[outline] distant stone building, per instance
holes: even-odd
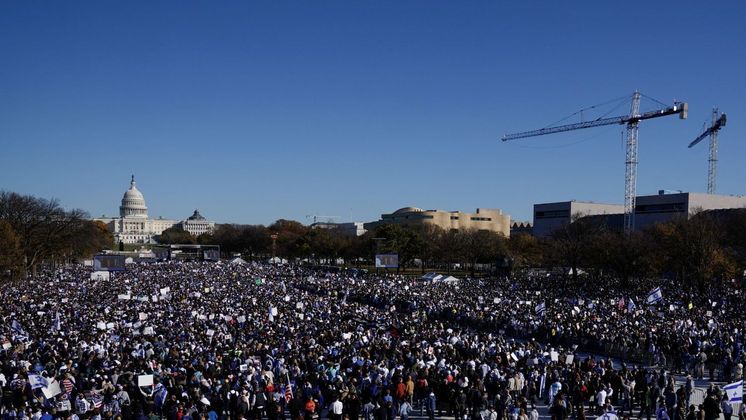
[[[193,215],[183,221],[179,222],[177,226],[181,229],[191,234],[196,237],[206,233],[209,233],[213,231],[215,226],[215,222],[209,221],[199,213],[199,210],[195,209]]]
[[[119,210],[120,217],[109,217],[103,216],[94,220],[102,222],[107,225],[108,229],[113,235],[116,243],[135,244],[142,244],[155,243],[154,237],[166,230],[173,227],[178,227],[196,236],[211,231],[216,223],[207,220],[196,210],[192,216],[183,221],[159,218],[155,219],[148,218],[148,211],[143,194],[138,190],[133,174],[130,184],[130,188],[124,193]]]
[[[314,223],[309,226],[313,229],[324,229],[333,230],[340,233],[351,236],[361,236],[368,231],[364,228],[364,222],[350,222],[342,223],[322,222],[318,222]]]
[[[676,217],[689,217],[698,211],[729,209],[738,209],[746,207],[746,196],[721,195],[701,193],[684,192],[668,193],[661,189],[657,195],[638,196],[636,200],[635,213],[635,228],[639,230],[656,223],[668,221]]]
[[[621,205],[574,201],[567,201],[562,202],[534,204],[533,229],[533,235],[537,237],[545,237],[549,236],[556,230],[571,223],[573,217],[578,216],[587,216],[623,213],[625,207]]]
[[[510,216],[502,214],[502,210],[477,208],[476,213],[464,213],[459,211],[425,210],[414,207],[404,207],[390,214],[382,214],[380,221],[366,224],[366,229],[371,230],[382,224],[396,224],[410,226],[434,225],[446,230],[481,230],[497,232],[506,237],[510,237]]]
[[[637,196],[634,217],[635,221],[634,226],[637,231],[658,223],[665,222],[678,218],[687,218],[699,211],[734,209],[746,208],[746,196],[717,195],[701,193],[679,192],[670,193],[661,189],[656,195]],[[611,229],[623,230],[624,214],[624,207],[620,205],[592,203],[588,202],[567,201],[565,202],[535,204],[533,234],[538,237],[546,237],[559,228],[568,225],[577,216],[588,218]]]

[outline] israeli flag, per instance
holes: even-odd
[[[12,320],[11,327],[11,329],[15,332],[19,334],[24,334],[24,332],[23,328],[20,323],[16,320]]]
[[[269,309],[269,320],[270,322],[274,322],[274,317],[277,316],[278,312],[277,308],[273,306],[270,306]]]
[[[48,380],[44,377],[40,375],[29,374],[28,376],[30,385],[32,390],[35,389],[42,388],[46,388],[50,385],[49,384]]]
[[[627,305],[627,312],[630,313],[634,312],[636,309],[636,305],[632,299],[633,298],[629,298]]]
[[[652,305],[657,303],[663,299],[662,292],[660,288],[661,287],[657,287],[651,291],[648,296],[646,302],[650,305]]]
[[[723,389],[727,400],[730,404],[741,403],[743,402],[743,380],[737,382],[726,385]]]
[[[155,396],[154,397],[154,402],[156,407],[160,409],[164,406],[168,393],[166,388],[162,383],[158,383],[154,391]]]
[[[544,315],[545,311],[545,304],[546,303],[542,302],[535,307],[535,311],[537,315],[542,316]]]

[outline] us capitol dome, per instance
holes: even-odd
[[[114,237],[116,243],[135,244],[143,244],[156,243],[154,238],[169,228],[176,227],[195,236],[211,232],[214,228],[216,222],[205,219],[196,209],[191,216],[184,220],[177,220],[148,217],[148,209],[143,194],[137,187],[134,176],[132,175],[129,189],[124,192],[119,209],[119,217],[115,218],[103,216],[94,220],[105,223]]]
[[[143,194],[137,189],[133,174],[132,176],[129,189],[125,192],[121,202],[120,211],[120,217],[126,217],[147,218],[147,205],[146,207]]]

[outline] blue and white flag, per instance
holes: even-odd
[[[546,303],[542,302],[535,307],[535,311],[537,315],[542,316],[544,315],[546,308],[545,309],[545,304]]]
[[[162,408],[166,400],[168,393],[167,389],[162,383],[158,383],[155,388],[154,393],[154,401],[155,405],[158,409]]]
[[[634,312],[636,309],[636,305],[633,300],[632,298],[629,298],[627,305],[627,312],[630,313]]]
[[[657,303],[663,299],[662,292],[659,286],[655,288],[649,294],[647,298],[647,304],[652,305]]]
[[[270,322],[274,322],[274,317],[277,316],[278,312],[277,308],[273,306],[270,306],[269,309],[269,320]]]
[[[727,400],[730,404],[741,403],[743,402],[743,380],[737,382],[729,384],[723,387],[724,392]]]
[[[21,325],[17,320],[12,320],[11,327],[11,328],[15,333],[19,334],[23,334],[25,333],[22,326]]]
[[[44,377],[40,375],[29,374],[28,376],[30,385],[32,390],[34,389],[43,388],[49,387],[49,383],[47,379]]]

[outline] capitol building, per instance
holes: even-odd
[[[133,174],[129,189],[124,193],[119,210],[120,216],[115,218],[105,216],[94,220],[105,223],[114,237],[115,243],[136,244],[147,244],[156,242],[154,238],[169,228],[176,227],[196,236],[213,231],[216,222],[209,221],[196,210],[191,216],[184,220],[173,220],[160,218],[152,219],[148,217],[148,211],[143,194],[137,188]]]

